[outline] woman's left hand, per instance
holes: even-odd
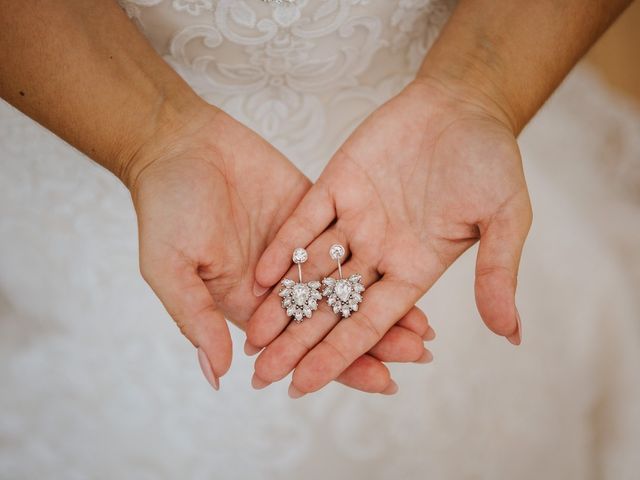
[[[343,267],[345,274],[360,273],[367,288],[360,309],[349,318],[341,321],[327,334],[322,325],[306,328],[305,353],[295,368],[291,387],[296,396],[320,389],[369,349],[419,300],[442,274],[462,253],[479,240],[475,286],[477,307],[488,328],[515,344],[521,343],[521,328],[515,301],[516,279],[522,248],[532,220],[531,208],[516,139],[507,119],[491,104],[432,80],[420,80],[412,83],[393,99],[373,113],[352,135],[339,150],[289,219],[285,222],[257,265],[256,278],[260,286],[269,287],[279,281],[290,265],[290,253],[295,246],[306,246],[310,249],[337,239],[347,247],[350,257]],[[248,325],[248,340],[268,352],[281,329],[264,308],[257,308]],[[296,365],[280,365],[274,359],[264,369],[290,370]],[[278,340],[278,350],[285,351],[290,338]],[[324,274],[336,276],[332,265]]]

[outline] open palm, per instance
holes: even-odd
[[[476,299],[479,312],[489,328],[516,344],[520,342],[519,318],[515,304],[516,279],[521,250],[531,222],[531,208],[516,140],[507,125],[479,105],[462,100],[440,86],[415,82],[393,99],[373,113],[354,133],[337,152],[319,179],[280,230],[258,264],[256,278],[261,285],[269,286],[278,281],[288,267],[287,253],[293,245],[309,246],[310,251],[327,244],[327,237],[341,240],[348,248],[350,257],[343,267],[346,274],[360,273],[367,288],[360,309],[350,317],[340,321],[334,316],[332,330],[323,323],[301,340],[308,348],[294,371],[292,389],[301,393],[315,391],[337,376],[364,352],[368,351],[415,303],[464,251],[480,239],[476,273]],[[273,334],[273,321],[260,308],[251,319],[248,331],[250,341],[259,343]],[[322,274],[336,276],[335,265],[327,265]],[[271,362],[269,367],[277,370],[280,366]]]

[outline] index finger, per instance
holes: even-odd
[[[318,390],[340,375],[352,363],[376,344],[393,325],[411,309],[424,292],[419,287],[390,276],[386,276],[367,289],[367,296],[360,309],[349,317],[339,322],[333,330],[300,361],[293,374],[292,385],[301,392],[308,393]]]

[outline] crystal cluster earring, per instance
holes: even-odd
[[[298,274],[299,280],[297,283],[290,279],[284,279],[281,283],[282,288],[278,294],[282,299],[282,306],[285,310],[287,315],[292,318],[295,322],[300,323],[306,318],[311,318],[313,313],[318,307],[317,303],[322,297],[319,291],[321,284],[319,281],[303,282],[301,264],[306,262],[308,259],[307,251],[303,248],[296,248],[293,253],[292,260],[298,267]]]
[[[341,261],[345,254],[345,250],[343,246],[339,244],[335,244],[330,247],[329,254],[331,258],[337,261],[339,276],[339,280],[332,277],[325,277],[322,282],[325,287],[322,294],[327,298],[327,303],[333,309],[334,313],[341,315],[344,318],[348,318],[352,313],[357,311],[362,300],[362,294],[365,288],[361,281],[362,276],[359,274],[353,274],[346,279],[343,278],[341,266]]]

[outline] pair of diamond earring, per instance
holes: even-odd
[[[282,305],[288,316],[298,323],[302,322],[306,318],[311,318],[312,314],[318,307],[318,302],[324,296],[332,310],[343,318],[348,318],[352,313],[357,311],[362,300],[362,294],[365,288],[361,281],[361,274],[353,274],[347,278],[343,278],[341,264],[346,251],[341,244],[333,244],[328,252],[332,259],[337,261],[339,278],[325,277],[322,282],[318,281],[303,282],[301,265],[308,260],[307,251],[303,248],[296,248],[293,253],[292,258],[293,263],[297,265],[299,281],[284,279],[281,283],[282,287],[279,294],[282,298]],[[322,293],[318,290],[324,285]]]

